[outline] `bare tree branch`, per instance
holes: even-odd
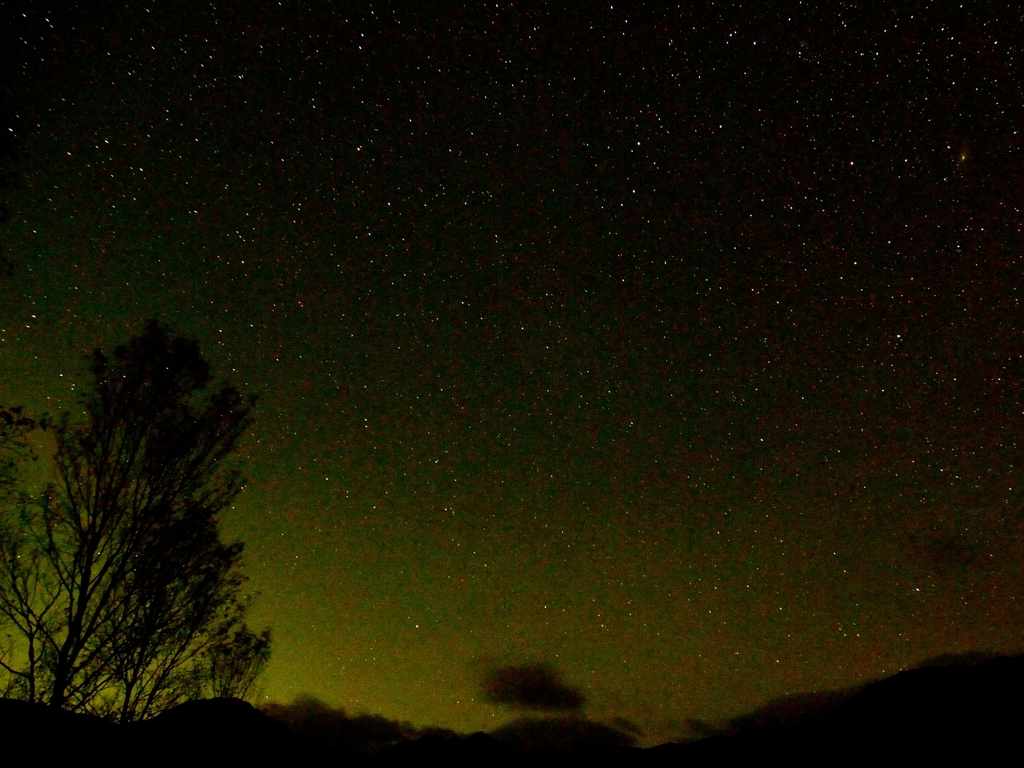
[[[227,385],[204,398],[211,374],[194,341],[171,337],[153,320],[142,333],[108,359],[100,350],[92,357],[93,388],[83,401],[86,422],[73,424],[67,415],[56,424],[55,485],[38,498],[4,505],[0,525],[0,622],[7,623],[13,638],[0,666],[12,683],[3,686],[30,699],[126,721],[151,716],[186,699],[206,693],[249,695],[269,656],[270,632],[255,636],[244,625],[243,579],[238,569],[243,546],[220,541],[217,517],[241,491],[241,478],[226,463],[249,424],[252,401]],[[11,453],[8,461],[0,454],[0,492],[11,487],[25,430],[36,426],[17,411],[0,409],[0,447]]]

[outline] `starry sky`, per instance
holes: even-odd
[[[239,454],[250,482],[224,520],[225,535],[245,541],[255,626],[271,625],[276,641],[262,696],[276,702],[309,693],[338,708],[466,731],[497,728],[518,714],[481,690],[493,669],[541,664],[579,691],[591,720],[629,719],[647,745],[687,736],[693,722],[735,717],[780,695],[861,684],[945,653],[1024,652],[1022,204],[1021,11],[1010,4],[808,2],[653,4],[456,3],[194,2],[3,4],[0,40],[5,275],[0,280],[0,402],[53,412],[75,408],[89,350],[126,341],[151,316],[198,340],[218,375],[261,397],[254,427]]]

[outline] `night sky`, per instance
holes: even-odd
[[[487,699],[480,686],[501,665],[546,664],[580,692],[590,719],[628,718],[648,745],[693,734],[689,721],[734,717],[783,694],[855,686],[943,654],[1024,652],[1024,341],[1022,13],[1015,3],[694,3],[668,9],[606,3],[571,12],[558,3],[399,4],[302,2],[132,3],[3,6],[0,37],[5,222],[0,242],[12,274],[0,277],[0,402],[53,412],[74,408],[89,350],[124,342],[154,316],[199,341],[216,374],[261,397],[254,427],[241,452],[249,484],[224,521],[225,535],[245,541],[255,626],[271,625],[276,640],[263,695],[274,702],[309,693],[336,707],[465,731],[495,728],[521,713]]]

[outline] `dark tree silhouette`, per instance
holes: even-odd
[[[0,406],[0,510],[11,511],[22,493],[19,488],[20,472],[26,458],[36,458],[28,443],[27,435],[38,426],[45,426],[24,415],[22,407],[10,407]],[[17,605],[17,595],[0,590],[0,631],[12,629],[8,608]],[[21,681],[16,678],[0,678],[0,697],[6,697],[19,689]],[[0,564],[0,585],[9,569],[6,554]],[[12,655],[14,642],[12,633],[6,632],[7,657]],[[0,646],[0,665],[3,658],[3,648]],[[16,623],[13,629],[20,630],[22,626]],[[0,526],[0,538],[5,529]]]
[[[79,424],[66,415],[56,426],[55,481],[41,498],[7,506],[0,534],[0,619],[8,622],[9,640],[0,664],[8,679],[8,692],[21,698],[128,722],[151,716],[188,699],[212,693],[249,691],[269,652],[269,634],[251,635],[242,622],[247,604],[238,567],[243,545],[220,541],[217,518],[242,488],[238,472],[224,466],[250,422],[251,401],[227,385],[203,397],[212,377],[195,341],[170,337],[159,323],[150,320],[142,334],[116,349],[112,360],[97,349],[92,359],[93,386],[81,402],[86,418]]]
[[[255,693],[255,687],[259,677],[269,659],[271,640],[269,629],[258,634],[252,633],[243,622],[221,638],[208,649],[206,654],[210,692],[213,697],[246,699]]]
[[[18,469],[23,460],[33,455],[26,442],[27,434],[37,427],[46,427],[45,419],[41,424],[24,415],[22,407],[8,407],[0,406],[0,498],[9,501],[16,488]]]

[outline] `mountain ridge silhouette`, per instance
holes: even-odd
[[[357,768],[399,768],[428,765],[542,768],[546,766],[677,766],[726,765],[773,758],[792,764],[854,765],[870,760],[976,761],[1017,752],[1019,723],[1024,715],[1024,655],[1015,657],[985,657],[975,663],[929,663],[868,684],[857,690],[791,697],[795,703],[790,709],[772,703],[732,722],[732,731],[693,742],[671,743],[643,749],[617,742],[600,729],[592,731],[606,743],[560,742],[572,748],[559,750],[557,732],[551,744],[532,742],[532,749],[520,750],[500,739],[501,733],[461,735],[439,729],[421,729],[418,738],[397,743],[373,756],[345,747],[319,745],[247,703],[234,699],[197,700],[175,707],[150,720],[117,726],[100,718],[9,699],[0,699],[0,733],[7,756],[45,757],[47,762],[102,758],[108,765],[223,765],[332,764]]]

